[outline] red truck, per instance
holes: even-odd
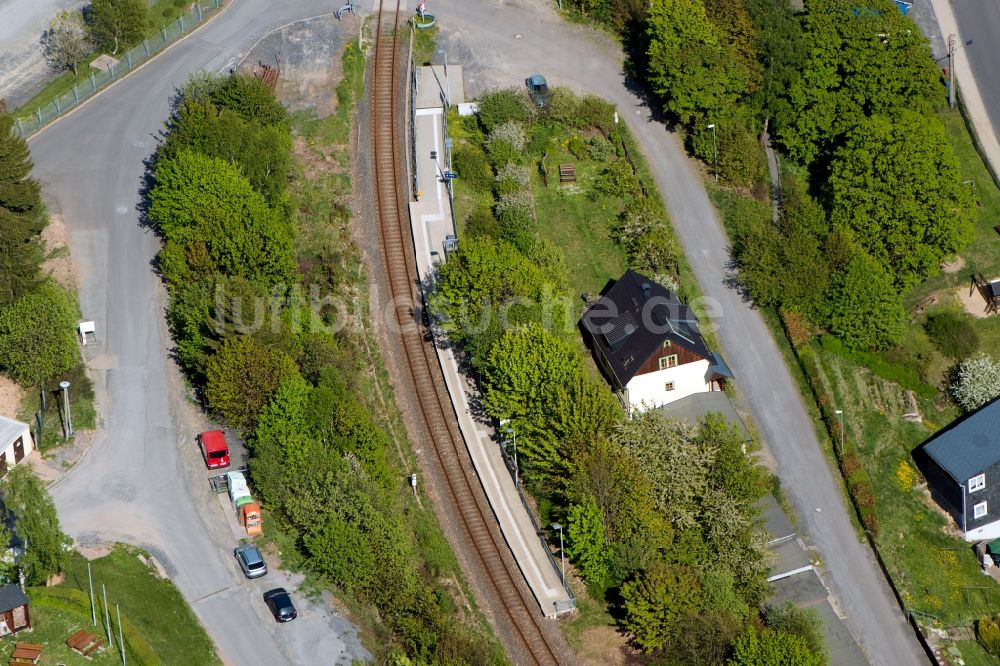
[[[218,430],[204,432],[198,435],[197,440],[208,468],[212,469],[228,467],[230,464],[230,456],[228,446],[223,431]]]

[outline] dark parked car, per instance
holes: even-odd
[[[297,617],[297,612],[287,591],[283,588],[276,588],[264,593],[263,597],[273,615],[278,622],[287,622],[293,620]]]
[[[530,95],[537,105],[541,107],[545,106],[549,98],[549,89],[545,78],[541,75],[536,73],[527,78],[525,82]]]
[[[251,579],[263,576],[267,573],[267,566],[257,546],[250,544],[245,544],[239,546],[234,549],[234,554],[242,569],[247,578]]]

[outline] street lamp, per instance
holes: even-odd
[[[843,455],[844,447],[844,413],[842,409],[838,409],[834,411],[838,415],[840,422],[840,454]]]
[[[717,141],[716,126],[715,123],[707,125],[707,129],[711,129],[713,136],[713,153],[714,157],[713,161],[715,177],[717,183],[719,178],[718,173],[718,169],[717,160],[718,156],[717,151]]]
[[[561,524],[552,522],[551,527],[559,532],[560,542],[561,571],[562,583],[565,588],[566,584],[565,577],[565,556],[563,542],[563,529]]]
[[[510,420],[501,420],[501,424],[504,428],[502,432],[506,435],[510,435],[512,440],[513,450],[514,474],[515,486],[519,488],[519,473],[516,442],[516,432]]]
[[[440,49],[436,52],[444,57],[444,68],[445,84],[446,88],[445,93],[445,110],[447,111],[450,106],[450,80],[448,74],[448,62],[447,53],[445,49]]]
[[[68,391],[71,382],[63,380],[59,385],[62,390],[64,402],[64,411],[65,415],[64,424],[64,438],[67,439],[74,434],[72,426],[69,400],[68,395]]]

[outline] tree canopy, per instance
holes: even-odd
[[[75,331],[77,319],[75,306],[69,294],[53,282],[49,281],[41,284],[33,291],[22,296],[11,305],[0,310],[0,364],[13,379],[24,386],[38,386],[44,381],[72,368],[80,360]]]
[[[54,503],[45,486],[28,465],[20,465],[13,468],[7,475],[3,483],[4,503],[8,515],[13,515],[14,533],[24,545],[24,552],[17,563],[30,585],[43,585],[51,575],[61,572],[66,563],[72,540],[62,532]]]
[[[141,41],[145,35],[148,7],[146,0],[92,0],[87,12],[87,17],[92,38],[101,48],[109,51],[113,55],[117,54],[120,48],[127,48]]]
[[[280,350],[265,348],[251,336],[229,337],[222,344],[216,354],[209,358],[206,371],[207,377],[205,393],[209,407],[235,426],[245,428],[252,427],[261,411],[271,399],[278,387],[296,376],[298,371],[293,359]]]

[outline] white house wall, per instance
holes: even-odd
[[[27,458],[30,453],[35,450],[29,427],[26,427],[19,436],[22,438],[23,443],[24,457]],[[15,466],[15,443],[18,437],[14,437],[4,451],[5,458],[7,462],[8,468]]]
[[[704,380],[710,366],[709,361],[705,359],[635,376],[627,385],[628,399],[631,408],[641,411],[661,406],[696,393],[712,391],[712,384]],[[664,388],[668,382],[674,382],[674,390],[668,391]]]
[[[1000,519],[999,519],[964,533],[964,539],[971,542],[986,541],[991,541],[1000,537]]]

